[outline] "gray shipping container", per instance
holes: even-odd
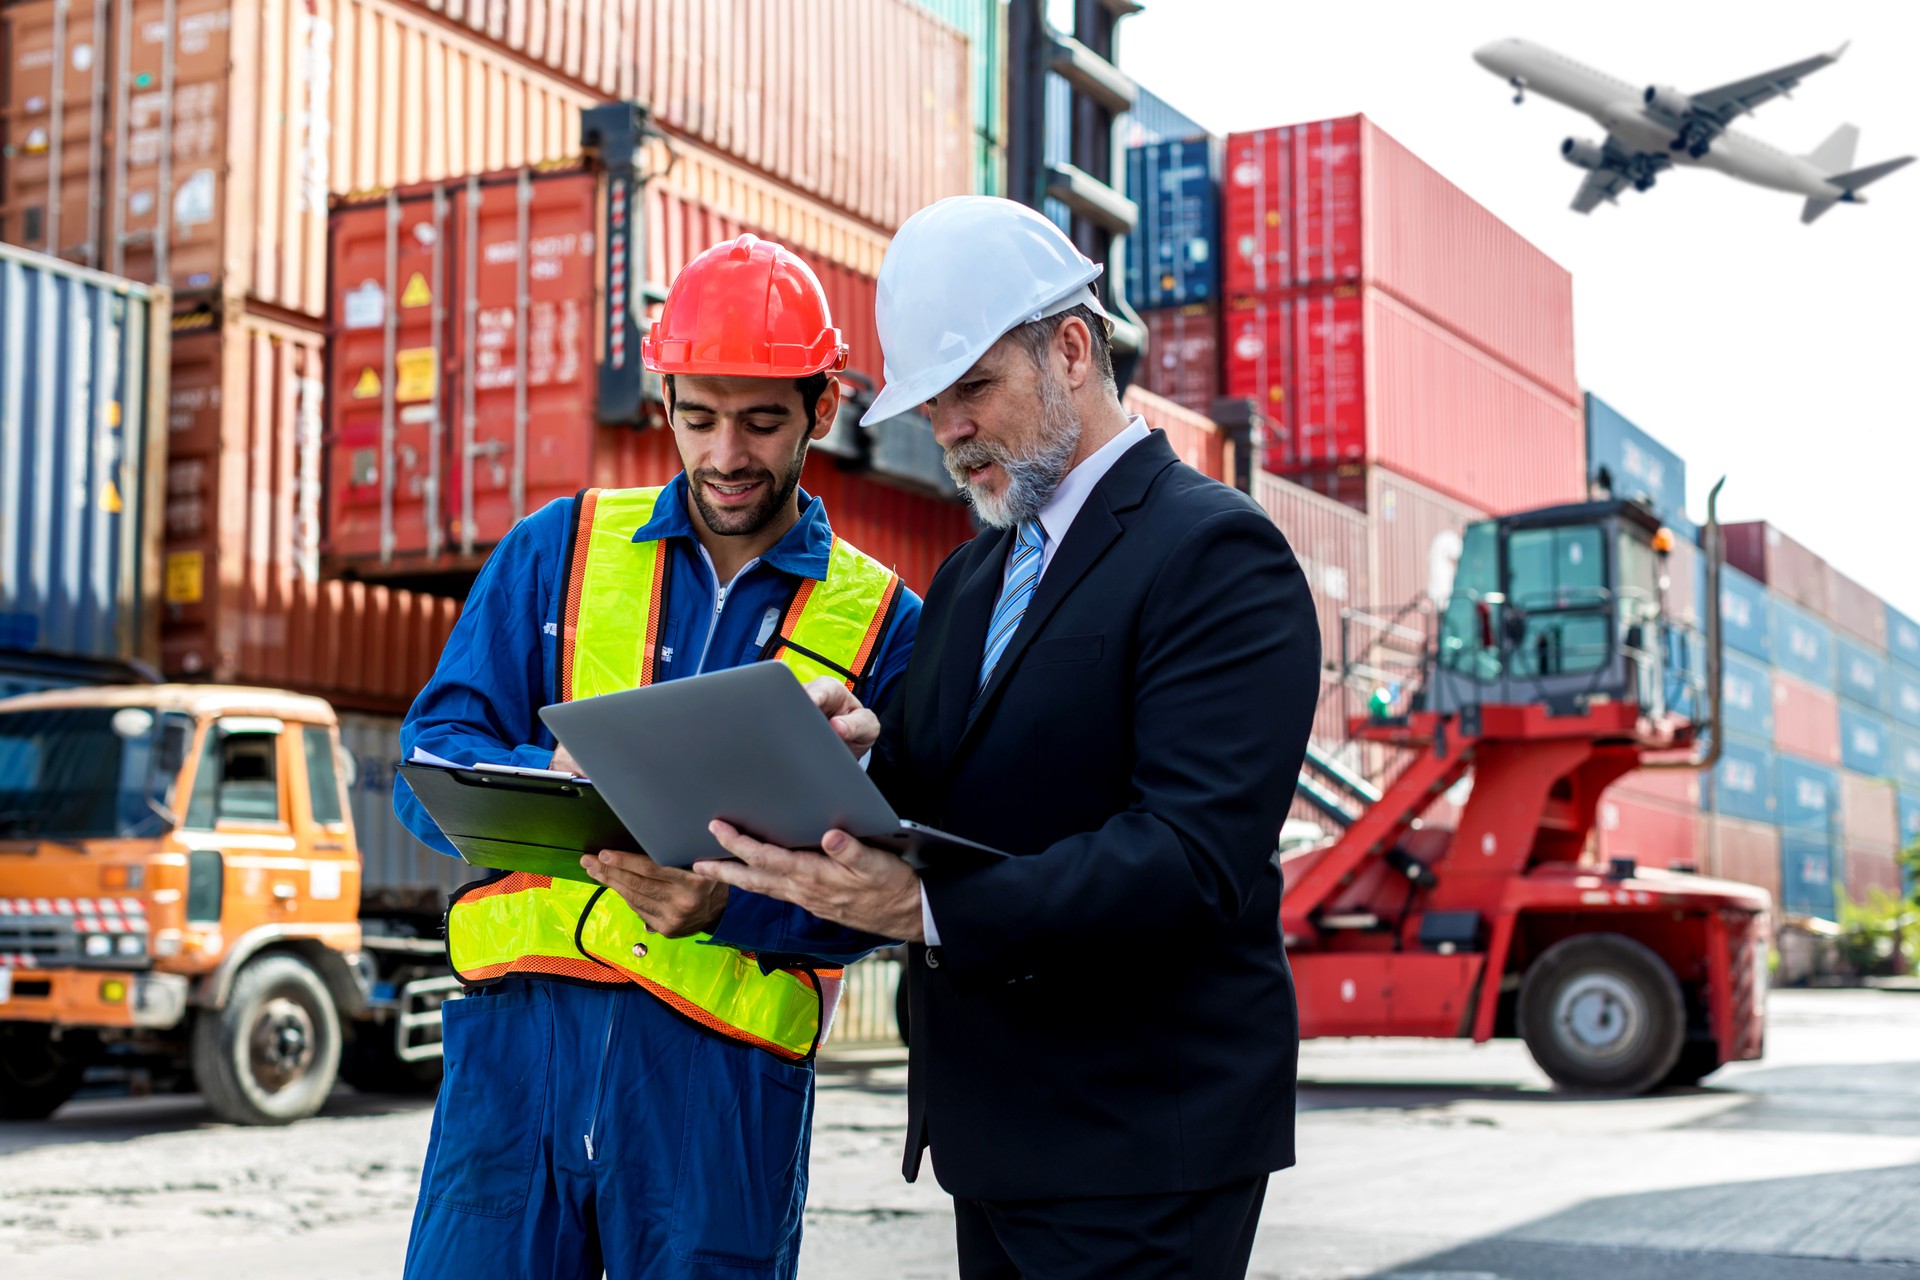
[[[342,744],[354,759],[355,777],[349,794],[356,839],[362,855],[362,899],[366,910],[438,913],[445,909],[447,893],[487,873],[420,843],[399,821],[393,810],[393,784],[400,758],[400,718],[343,712],[339,715]]]
[[[91,659],[157,661],[170,309],[169,292],[0,244],[0,651]]]

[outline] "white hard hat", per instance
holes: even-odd
[[[906,412],[945,391],[1011,329],[1082,304],[1106,315],[1090,286],[1103,269],[1082,255],[1060,229],[1036,211],[1004,198],[969,195],[945,198],[917,212],[901,226],[886,251],[879,274],[876,317],[884,358],[885,386],[861,419],[866,425]]]

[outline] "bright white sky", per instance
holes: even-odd
[[[1142,84],[1217,133],[1364,112],[1573,272],[1580,381],[1687,459],[1692,517],[1703,520],[1707,488],[1723,473],[1722,519],[1768,519],[1915,618],[1920,614],[1920,163],[1872,187],[1866,207],[1838,206],[1810,228],[1798,222],[1802,198],[1746,186],[1709,171],[1668,173],[1653,191],[1579,217],[1567,208],[1582,175],[1557,155],[1565,136],[1600,137],[1592,121],[1536,95],[1516,109],[1504,84],[1470,60],[1471,49],[1496,38],[1523,36],[1630,81],[1704,90],[1854,41],[1844,58],[1743,122],[1741,130],[1794,153],[1810,152],[1843,121],[1860,125],[1859,166],[1920,150],[1920,6],[1905,0],[1830,0],[1793,4],[1629,0],[1553,5],[1506,0],[1316,0],[1155,0],[1120,26],[1121,66]]]

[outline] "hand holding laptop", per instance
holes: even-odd
[[[872,711],[864,707],[844,683],[829,676],[821,676],[807,683],[805,689],[809,697],[829,720],[836,732],[857,758],[864,757],[877,741],[880,729],[878,718]]]

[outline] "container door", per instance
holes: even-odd
[[[525,172],[508,181],[466,184],[452,200],[460,299],[454,322],[454,371],[450,388],[452,454],[460,487],[451,496],[450,543],[464,553],[498,543],[518,519],[593,482],[598,335],[598,180],[592,173],[574,173],[540,177]]]
[[[39,0],[10,7],[0,19],[0,49],[8,50],[11,65],[0,128],[0,234],[0,240],[96,267],[102,265],[100,221],[107,173],[105,112],[109,67],[109,0],[76,0],[63,4]]]

